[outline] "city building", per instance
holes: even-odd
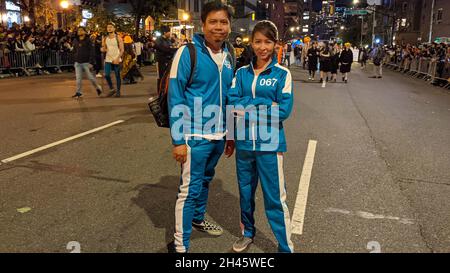
[[[417,39],[422,42],[432,42],[441,37],[450,37],[450,1],[446,0],[423,0],[422,7],[421,20],[420,27],[420,37]]]

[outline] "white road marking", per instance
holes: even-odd
[[[384,219],[397,221],[403,224],[414,224],[414,220],[413,219],[403,218],[391,216],[387,216],[379,214],[369,213],[371,212],[358,211],[354,212],[346,210],[339,209],[333,208],[329,208],[325,210],[325,212],[330,213],[337,213],[349,215],[353,216],[357,216],[362,218],[371,220],[376,219]]]
[[[70,141],[105,129],[124,122],[124,120],[120,120],[113,122],[97,128],[78,134],[62,140],[43,146],[14,156],[0,161],[2,162],[0,163],[8,163],[13,161],[33,154],[50,148]]]
[[[303,233],[303,227],[306,208],[309,187],[314,160],[317,143],[317,140],[309,140],[307,151],[299,183],[299,186],[292,218],[292,233],[300,235]]]

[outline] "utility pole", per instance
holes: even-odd
[[[360,47],[363,47],[363,38],[364,22],[364,15],[362,15],[361,18],[361,32],[360,43]]]
[[[374,4],[373,9],[373,16],[372,31],[372,48],[374,48],[375,44],[375,28],[376,20],[375,13],[376,7]]]
[[[431,43],[432,39],[433,26],[434,12],[435,0],[432,0],[431,10],[430,21],[430,26],[428,42]]]

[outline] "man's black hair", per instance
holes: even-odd
[[[223,3],[219,0],[215,0],[205,4],[202,8],[201,19],[204,24],[206,21],[206,19],[209,14],[210,13],[216,11],[225,11],[227,14],[228,18],[231,22],[232,15],[233,15],[233,8]]]

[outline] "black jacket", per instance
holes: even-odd
[[[169,62],[173,57],[175,53],[178,50],[175,48],[171,48],[171,41],[162,36],[155,41],[155,45],[154,47],[156,50],[156,59],[158,62],[165,63]]]
[[[94,65],[96,63],[95,56],[95,48],[92,43],[89,37],[85,37],[82,41],[78,39],[74,40],[73,48],[74,52],[74,62],[83,63],[89,63]]]
[[[351,50],[344,49],[341,53],[340,58],[340,62],[342,63],[349,64],[353,62],[353,54]]]

